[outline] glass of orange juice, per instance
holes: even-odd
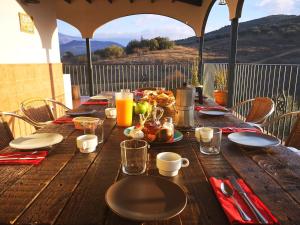
[[[128,91],[123,90],[120,92],[115,93],[116,106],[117,112],[117,125],[123,127],[127,127],[132,125],[133,103],[133,93],[131,93]]]

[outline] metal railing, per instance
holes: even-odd
[[[268,97],[273,99],[276,105],[275,111],[271,119],[282,114],[300,109],[300,65],[256,64],[236,64],[233,96],[233,102],[236,104],[245,100],[257,97]],[[174,64],[129,65],[93,65],[93,88],[95,94],[105,91],[118,91],[121,89],[130,89],[132,90],[145,87],[165,87],[168,89],[175,89],[181,86],[185,82],[190,83],[192,78],[192,69],[194,64],[191,61],[186,63]],[[213,98],[213,93],[215,86],[215,75],[220,71],[226,74],[228,69],[228,64],[224,63],[222,64],[206,63],[203,67],[204,94]],[[86,76],[87,70],[86,65],[64,65],[64,73],[70,73],[72,85],[80,85],[81,95],[88,95],[89,91],[88,82]],[[284,141],[291,129],[293,118],[288,121],[285,121],[281,124],[268,127],[266,131],[275,135]],[[238,114],[242,119],[246,116],[250,109],[251,105],[246,105],[238,109]]]
[[[191,83],[191,74],[193,63],[187,62],[188,63],[176,64],[166,64],[132,65],[120,65],[116,64],[112,65],[103,65],[101,64],[93,65],[93,90],[94,94],[107,91],[118,91],[122,89],[129,89],[133,90],[145,87],[165,87],[168,89],[175,89],[181,86],[184,82]],[[89,91],[89,86],[86,75],[87,71],[86,65],[64,65],[63,72],[71,75],[71,81],[72,85],[79,85],[80,89],[81,95],[88,95]]]

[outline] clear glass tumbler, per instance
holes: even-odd
[[[220,128],[202,127],[200,129],[199,127],[200,139],[200,152],[204,154],[211,155],[219,154],[221,149],[221,146],[222,132]]]
[[[103,124],[104,120],[100,120],[100,119],[96,121],[98,122],[89,123],[85,123],[84,126],[84,134],[92,134],[97,136],[98,138],[98,143],[102,143],[104,138]]]
[[[146,171],[147,155],[148,143],[143,140],[139,140],[134,139],[130,140],[126,140],[120,143],[121,150],[121,154],[122,168],[123,173],[130,175],[138,175],[143,173]]]

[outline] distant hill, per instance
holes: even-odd
[[[275,15],[240,23],[239,28],[238,51],[237,58],[238,62],[249,63],[293,63],[300,64],[300,16],[288,15]],[[228,60],[230,30],[230,26],[226,26],[218,30],[205,34],[204,53],[205,62],[227,62]],[[187,47],[198,48],[198,42],[196,36],[185,39],[175,41],[177,45],[181,45]]]
[[[59,33],[60,50],[61,56],[63,56],[65,52],[71,52],[75,55],[80,55],[85,54],[86,50],[86,44],[85,39],[78,37],[71,36]],[[93,39],[92,41],[91,39],[91,46],[92,52],[93,52],[99,49],[103,49],[112,45],[123,47],[122,45],[116,42],[108,41],[101,41]]]

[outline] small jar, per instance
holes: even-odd
[[[172,139],[174,136],[174,126],[172,117],[166,117],[162,127],[169,130],[169,132],[167,133],[172,134]]]

